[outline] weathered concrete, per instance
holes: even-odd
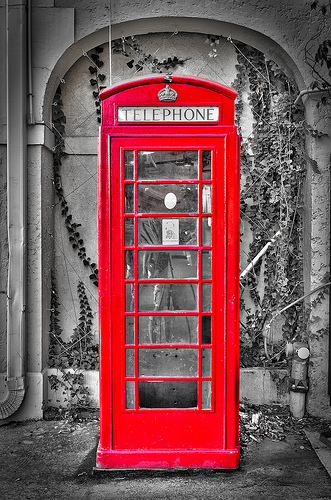
[[[253,368],[240,368],[240,401],[245,401],[250,403],[259,405],[276,403],[283,404],[289,404],[289,374],[287,369],[275,369]]]
[[[287,369],[240,368],[240,391],[239,398],[241,402],[257,405],[280,404],[289,405],[289,378]],[[84,375],[84,384],[89,388],[89,401],[92,408],[99,408],[99,374],[97,371],[87,370],[82,372]],[[48,406],[57,408],[59,407],[66,408],[70,399],[69,393],[60,386],[57,390],[51,390],[49,379],[48,381],[47,401],[45,400],[46,407]],[[53,375],[62,380],[62,374],[57,368],[49,368],[47,371],[47,378]]]
[[[262,499],[281,500],[285,497],[295,500],[308,499],[330,500],[331,479],[314,452],[305,436],[297,432],[288,432],[285,441],[273,441],[265,439],[258,443],[252,441],[243,450],[240,469],[236,471],[191,470],[155,471],[122,471],[92,474],[98,439],[98,422],[41,421],[0,427],[1,450],[0,455],[0,489],[3,500],[22,500],[23,498],[67,500],[109,499],[160,500],[174,499],[201,500],[214,500],[219,499],[236,500],[244,498],[250,500]]]

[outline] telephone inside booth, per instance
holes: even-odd
[[[239,341],[238,300],[239,274],[239,141],[234,124],[234,91],[217,83],[191,77],[174,76],[169,84],[161,75],[125,83],[103,92],[99,163],[99,283],[100,305],[100,441],[97,454],[97,469],[133,468],[236,468],[239,464],[238,419]]]

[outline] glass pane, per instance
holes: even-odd
[[[133,279],[134,277],[134,251],[132,250],[126,250],[125,253],[125,279]]]
[[[138,219],[138,246],[146,246],[163,245],[163,232],[162,228],[164,227],[162,221],[170,220],[174,219],[153,218],[146,217]],[[179,220],[179,239],[178,244],[184,246],[191,246],[197,245],[197,239],[198,219],[195,217],[181,217],[175,220]]]
[[[211,213],[212,211],[212,186],[209,184],[203,184],[202,191],[202,212],[205,213]]]
[[[202,279],[211,279],[211,250],[203,250],[202,253]]]
[[[197,278],[197,264],[198,252],[194,250],[185,251],[181,250],[176,250],[172,251],[138,251],[138,278],[143,279],[165,278],[169,279]]]
[[[124,179],[127,180],[133,180],[134,178],[134,151],[125,151],[124,154]]]
[[[125,321],[125,343],[128,344],[133,344],[134,342],[134,332],[135,328],[134,321],[134,316],[126,316]]]
[[[134,284],[130,283],[126,283],[128,284],[125,284],[125,311],[130,312],[134,311]]]
[[[126,409],[134,409],[135,407],[135,382],[133,381],[126,381],[125,385],[126,389]]]
[[[211,409],[211,381],[202,381],[202,409]]]
[[[141,213],[187,213],[196,213],[198,209],[198,186],[195,184],[140,184],[138,187],[138,212]]]
[[[125,352],[125,376],[129,377],[133,377],[134,375],[134,349],[126,349]]]
[[[198,376],[198,349],[165,348],[164,349],[152,348],[146,349],[139,349],[139,376],[160,377],[189,377]]]
[[[198,344],[198,318],[194,316],[139,316],[138,331],[139,344],[160,344],[164,343],[175,344]]]
[[[175,310],[182,311],[197,311],[198,303],[198,293],[197,284],[175,283],[157,283],[153,284],[139,284],[139,311],[171,311]]]
[[[211,217],[203,217],[202,220],[202,245],[205,246],[211,246],[211,223],[212,221]]]
[[[210,344],[211,342],[211,317],[209,316],[202,316],[202,344]]]
[[[198,404],[198,392],[197,381],[163,381],[139,381],[138,392],[139,390],[139,408],[197,408]]]
[[[126,217],[124,220],[124,226],[125,224],[124,231],[124,245],[127,246],[133,246],[134,244],[134,218],[132,217]]]
[[[205,150],[207,151],[202,151],[202,179],[207,180],[211,180],[211,151],[209,151]]]
[[[125,184],[124,188],[125,194],[125,203],[124,212],[127,213],[133,213],[134,211],[134,188],[133,184]]]
[[[202,286],[202,311],[211,311],[211,283],[203,283]]]
[[[145,180],[152,179],[157,180],[169,179],[178,180],[184,179],[182,180],[198,179],[198,151],[166,151],[138,151],[138,180]]]
[[[209,347],[208,349],[204,348],[203,350],[202,348],[202,377],[211,377],[211,350]]]

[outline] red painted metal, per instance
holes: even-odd
[[[173,76],[170,85],[161,75],[122,84],[102,93],[102,121],[99,146],[99,259],[100,367],[100,441],[97,453],[97,467],[102,469],[125,468],[235,468],[239,466],[238,418],[239,348],[239,141],[234,124],[234,91],[217,83],[193,77]],[[149,217],[165,220],[170,214],[138,212],[138,189],[149,189],[151,183],[156,186],[171,183],[174,189],[190,186],[200,194],[195,212],[171,214],[171,218],[197,220],[200,235],[195,243],[188,245],[165,246],[158,243],[152,245],[152,251],[196,251],[199,264],[197,276],[188,279],[162,278],[162,286],[173,286],[188,283],[198,294],[197,310],[142,310],[137,297],[143,297],[142,287],[150,284],[156,287],[160,280],[138,276],[138,252],[151,249],[138,243],[138,223]],[[138,179],[136,170],[138,151],[199,151],[199,179],[148,180]],[[217,122],[138,122],[118,122],[117,117],[117,106],[169,107],[219,106],[219,118]],[[183,343],[138,342],[138,322],[151,317],[182,317],[195,319],[200,326],[199,340]],[[197,389],[197,402],[186,407],[146,407],[139,398],[146,382],[157,386],[161,381],[177,383],[187,382]],[[198,367],[195,373],[179,374],[146,374],[139,371],[139,361],[145,354],[153,356],[162,350],[172,355],[180,350],[196,358]],[[201,259],[203,250],[212,250],[212,273],[210,277],[201,277]],[[202,178],[202,152],[206,150],[211,151],[213,174],[211,180]],[[133,179],[124,179],[124,151],[133,152],[135,165]],[[211,185],[213,194],[210,212],[202,212],[202,185]],[[175,102],[159,102],[158,93],[167,84],[179,94]],[[208,216],[212,222],[212,243],[203,245],[200,228]],[[134,221],[134,243],[124,247],[124,222],[130,218]],[[205,315],[211,318],[211,338],[206,345],[202,343],[201,325]],[[124,187],[129,185],[135,195],[135,202],[129,212],[124,212]],[[131,309],[125,310],[125,285],[134,286],[135,302]],[[202,292],[204,284],[212,287],[210,312],[203,309]],[[134,275],[125,277],[125,248],[132,252]],[[203,374],[202,361],[207,348],[211,350],[211,371]],[[124,326],[127,318],[135,325],[133,337],[125,341]],[[125,349],[134,357],[132,372],[126,372]],[[135,390],[133,399],[126,403],[126,384]],[[210,402],[206,403],[201,387],[209,387]]]

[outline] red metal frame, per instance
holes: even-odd
[[[159,103],[158,93],[166,84],[161,75],[123,84],[102,93],[102,123],[100,135],[99,168],[99,279],[100,313],[100,441],[97,454],[97,468],[169,468],[173,467],[214,468],[236,468],[239,464],[238,422],[239,340],[238,300],[239,294],[239,141],[234,124],[234,91],[217,83],[189,77],[174,77],[170,87],[178,92],[176,103]],[[136,204],[133,214],[123,214],[123,184],[133,184],[137,192],[137,185],[151,182],[140,180],[127,181],[123,179],[122,159],[124,150],[134,151],[158,148],[162,150],[199,150],[200,160],[202,149],[212,150],[215,168],[212,180],[166,181],[172,184],[185,182],[198,185],[200,191],[202,183],[210,183],[214,187],[212,213],[214,230],[212,243],[213,255],[213,280],[189,279],[189,283],[213,282],[214,291],[212,309],[212,375],[202,379],[212,381],[212,404],[210,409],[201,409],[201,354],[204,343],[175,345],[184,349],[193,348],[198,350],[200,368],[197,376],[189,379],[198,381],[199,407],[162,409],[138,408],[138,380],[153,380],[153,377],[138,377],[138,350],[164,348],[164,344],[138,344],[138,317],[151,315],[150,312],[138,311],[137,298],[134,311],[124,312],[124,283],[134,283],[137,294],[138,284],[153,283],[151,279],[137,279],[137,252],[148,247],[138,247],[137,228],[139,215]],[[140,106],[219,106],[220,113],[218,123],[123,123],[117,121],[117,106],[137,106],[137,102]],[[136,273],[133,279],[124,280],[124,217],[132,216],[135,220],[136,245],[133,249]],[[123,328],[124,316],[133,316],[136,325],[134,344],[125,345]],[[135,382],[135,408],[125,409],[124,386],[126,379]],[[136,362],[133,376],[126,377],[124,369],[125,347],[134,349]],[[175,313],[200,318],[207,313],[201,311],[201,294],[199,294],[199,311]],[[176,246],[176,250],[192,248],[201,254],[202,244],[200,238],[196,246]],[[172,215],[177,218],[185,216],[202,218],[200,197],[198,213]],[[153,246],[153,250],[164,250],[164,246]],[[152,315],[168,315],[163,311]],[[160,213],[147,215],[159,217]],[[187,282],[184,278],[175,282]],[[164,283],[175,281],[164,279]]]

